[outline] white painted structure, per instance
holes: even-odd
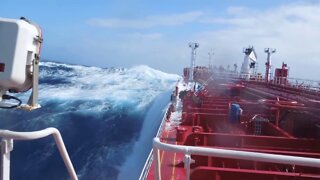
[[[251,79],[250,78],[251,72],[254,67],[257,60],[257,56],[253,47],[252,45],[251,47],[245,48],[244,47],[243,52],[245,55],[244,60],[241,67],[241,77],[247,80]]]
[[[17,132],[6,130],[0,130],[0,138],[2,138],[1,143],[1,160],[2,158],[1,165],[1,180],[9,180],[10,178],[10,153],[13,149],[13,140],[33,140],[42,138],[46,137],[50,135],[53,135],[55,141],[58,149],[63,160],[65,164],[71,179],[73,180],[77,180],[78,179],[75,171],[67,151],[60,133],[56,128],[48,128],[40,131],[28,132]]]
[[[42,32],[39,26],[22,17],[19,19],[12,19],[0,18],[0,103],[5,99],[18,99],[11,96],[4,96],[7,91],[14,92],[24,92],[32,88],[32,92],[27,105],[20,107],[31,110],[41,107],[40,106],[37,101],[38,97],[38,81],[40,53],[42,40]],[[2,106],[3,109],[6,106]],[[20,100],[19,107],[21,102]]]
[[[7,90],[13,90],[18,92],[25,91],[31,88],[32,82],[32,73],[33,71],[32,66],[33,60],[38,53],[39,55],[39,50],[41,33],[37,27],[29,22],[25,20],[19,19],[8,19],[0,18],[0,88]]]
[[[276,49],[269,48],[265,48],[264,52],[267,53],[267,59],[266,66],[265,81],[268,82],[270,81],[271,77],[270,78],[271,74],[271,54],[276,52]]]
[[[196,48],[200,47],[199,46],[199,44],[198,43],[194,43],[190,42],[189,45],[189,46],[191,49],[191,63],[189,73],[189,81],[191,82],[193,81],[193,77],[195,65],[196,59]]]

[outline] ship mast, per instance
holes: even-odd
[[[209,61],[209,69],[212,69],[212,59],[214,55],[214,53],[212,49],[211,49],[209,53],[208,51]]]
[[[199,45],[200,44],[191,42],[190,41],[189,46],[191,49],[191,63],[190,68],[189,81],[192,82],[193,80],[193,75],[195,66],[196,56],[196,48],[200,47],[199,46]]]
[[[271,70],[271,54],[276,52],[276,49],[269,48],[265,48],[264,52],[267,53],[267,61],[265,65],[266,65],[265,80],[267,82],[267,84],[270,80],[271,71],[270,73]]]

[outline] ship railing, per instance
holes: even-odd
[[[284,79],[280,77],[281,78],[275,78],[274,83],[279,83],[279,82],[288,86],[295,88],[307,90],[309,91],[320,92],[320,81],[304,79],[294,78],[290,78]],[[287,80],[287,83],[285,83],[285,80]]]
[[[184,167],[186,170],[186,179],[189,180],[190,178],[190,164],[194,163],[194,161],[191,157],[191,155],[198,155],[214,157],[225,158],[229,158],[245,160],[257,161],[273,163],[285,164],[298,165],[303,166],[320,168],[320,159],[282,155],[262,153],[250,152],[243,151],[222,149],[212,148],[199,147],[179,145],[169,144],[161,142],[159,138],[154,138],[153,145],[153,154],[155,162],[155,175],[157,180],[161,180],[161,173],[160,154],[160,150],[169,151],[177,153],[184,153]]]
[[[61,135],[59,131],[55,128],[50,127],[52,128],[47,128],[39,131],[27,132],[19,132],[7,130],[0,130],[0,137],[2,138],[1,143],[1,180],[9,180],[10,178],[10,153],[13,149],[13,140],[31,140],[40,139],[46,137],[50,135],[53,135],[56,144],[62,158],[66,167],[70,177],[72,180],[76,180],[78,179],[72,163],[69,156],[64,143]]]
[[[270,83],[268,84],[280,85],[285,87],[289,87],[297,89],[302,89],[306,91],[319,93],[320,91],[320,81],[305,79],[294,78],[282,77],[276,77],[272,78],[269,82],[266,82],[264,78],[261,75],[257,74],[250,74],[252,75],[246,74],[241,74],[234,72],[217,72],[212,75],[213,79],[228,80],[233,81],[237,81],[241,80],[242,81],[255,82]]]

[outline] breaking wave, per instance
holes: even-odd
[[[179,77],[178,75],[168,74],[153,69],[147,66],[138,66],[127,69],[121,68],[105,68],[89,67],[51,62],[42,62],[40,68],[40,103],[42,108],[29,112],[18,110],[0,110],[0,128],[18,131],[31,131],[43,129],[49,127],[55,127],[59,129],[65,142],[68,151],[77,173],[80,179],[117,179],[123,165],[134,156],[133,150],[136,142],[140,142],[141,136],[144,141],[152,140],[152,132],[144,135],[142,130],[147,121],[153,121],[156,126],[162,118],[146,118],[149,111],[156,112],[157,101],[162,101],[158,106],[160,114],[170,97],[168,92],[172,89]],[[11,154],[11,179],[68,179],[68,174],[52,138],[46,138],[41,140],[27,141],[14,141],[14,149]],[[25,102],[30,94],[25,93],[19,97]]]

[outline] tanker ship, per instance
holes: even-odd
[[[153,147],[146,162],[139,179],[143,180],[157,179],[228,180],[232,179],[245,180],[255,180],[320,179],[320,82],[289,78],[289,67],[284,63],[272,73],[271,66],[271,55],[275,53],[275,49],[269,48],[264,49],[267,54],[266,70],[264,76],[256,71],[257,56],[253,47],[243,48],[244,60],[239,72],[235,63],[234,69],[211,66],[196,66],[196,49],[200,47],[198,43],[190,43],[191,53],[191,65],[183,70],[183,78],[179,80],[171,96],[171,100],[153,142]],[[39,65],[42,36],[40,27],[24,18],[17,20],[0,18],[0,51],[0,83],[0,108],[18,108],[32,110],[39,108],[38,99]],[[59,131],[55,128],[48,128],[39,131],[23,132],[0,130],[1,144],[1,154],[0,179],[10,179],[10,154],[13,149],[13,141],[20,140],[31,140],[43,138],[52,135],[71,179],[77,180],[78,178]],[[27,105],[21,105],[22,101],[16,97],[7,94],[8,92],[20,93],[32,89]],[[80,176],[83,179],[94,179]],[[52,179],[60,179],[53,175]],[[109,178],[100,176],[101,179]]]
[[[172,94],[170,105],[163,119],[157,135],[153,141],[153,147],[139,179],[144,180],[158,179],[225,180],[237,179],[242,180],[255,180],[320,179],[320,93],[319,82],[289,78],[289,68],[284,62],[281,67],[271,72],[271,56],[276,50],[269,48],[264,49],[267,55],[266,70],[264,75],[255,71],[257,56],[253,47],[243,48],[244,58],[240,72],[234,65],[234,69],[211,66],[207,67],[195,65],[197,43],[190,43],[191,50],[191,66],[183,70],[183,79],[177,83],[176,87]]]

